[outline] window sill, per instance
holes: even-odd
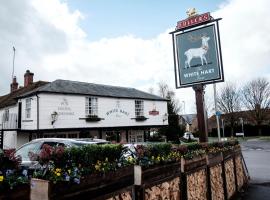
[[[33,120],[22,120],[22,122],[33,122]]]
[[[135,119],[137,121],[144,121],[148,119],[149,118],[147,118],[144,116],[141,116],[133,118],[130,119]]]
[[[103,118],[101,118],[97,116],[91,116],[83,118],[78,118],[81,120],[85,120],[87,122],[97,122],[105,119]]]

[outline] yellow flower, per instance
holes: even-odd
[[[2,176],[0,176],[0,181],[1,183],[4,179],[4,177]]]
[[[69,168],[68,173],[71,174],[71,170]]]
[[[56,173],[57,177],[58,176],[62,175],[60,173]]]

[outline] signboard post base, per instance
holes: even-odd
[[[204,85],[202,84],[193,86],[195,93],[196,100],[197,116],[198,125],[199,135],[199,141],[202,142],[207,142],[208,140],[208,135],[206,123],[204,104]]]

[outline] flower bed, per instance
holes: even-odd
[[[47,185],[47,192],[46,196],[51,199],[74,198],[80,193],[84,195],[96,195],[95,199],[102,198],[107,199],[118,195],[122,195],[131,197],[133,193],[134,173],[133,167],[134,165],[141,170],[140,184],[147,190],[147,198],[152,199],[151,191],[162,192],[172,195],[169,188],[175,188],[177,184],[183,184],[180,174],[180,162],[182,166],[182,172],[186,172],[188,183],[193,184],[195,172],[201,176],[200,180],[204,180],[206,171],[202,168],[206,165],[206,160],[214,166],[220,162],[221,154],[229,158],[235,151],[239,151],[240,146],[237,141],[229,141],[227,142],[206,144],[192,143],[188,145],[174,145],[167,143],[144,145],[138,145],[135,152],[127,156],[122,156],[125,151],[123,146],[118,144],[92,145],[66,149],[59,147],[53,148],[45,144],[39,155],[30,154],[32,159],[39,161],[41,167],[34,172],[33,176],[32,185],[34,190],[35,184],[39,184],[37,179],[45,180],[40,184]],[[13,154],[0,152],[0,191],[7,191],[7,189],[14,189],[19,187],[28,181],[28,176],[27,171],[23,171],[18,168],[20,160],[11,156]],[[179,196],[180,189],[172,196]],[[194,195],[190,189],[188,195]],[[204,196],[205,188],[201,188]],[[39,190],[35,194],[42,194]],[[239,182],[240,187],[243,184]]]

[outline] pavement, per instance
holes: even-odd
[[[264,141],[257,139],[252,139],[247,141],[242,141],[241,144],[243,155],[249,172],[250,178],[250,183],[247,191],[243,193],[239,199],[246,200],[270,200],[270,141]]]

